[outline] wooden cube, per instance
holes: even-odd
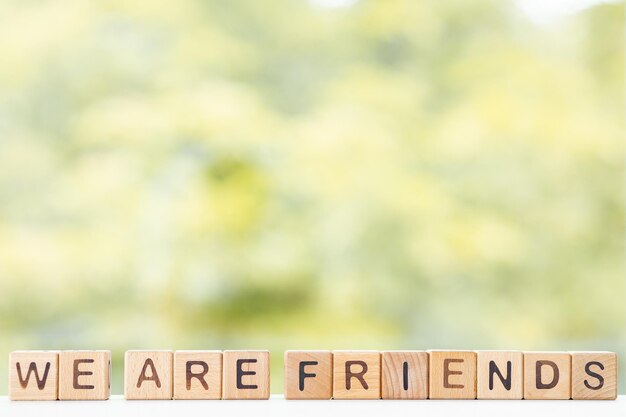
[[[270,358],[269,351],[263,350],[229,350],[223,352],[223,381],[222,385],[223,399],[269,399],[270,393]]]
[[[429,351],[430,359],[429,394],[431,399],[476,399],[476,374],[477,356],[475,352],[469,351],[451,351],[433,350]]]
[[[571,355],[566,352],[524,352],[524,399],[570,399],[571,391]]]
[[[331,399],[332,395],[332,370],[333,356],[330,351],[286,351],[284,355],[284,390],[286,399]]]
[[[58,352],[54,351],[15,351],[10,353],[9,358],[9,400],[57,400],[58,396]]]
[[[428,353],[424,351],[382,351],[382,399],[428,399],[428,386],[429,362]]]
[[[333,351],[333,398],[338,399],[381,399],[381,356],[379,352],[373,351]]]
[[[477,399],[523,399],[523,353],[518,351],[477,351]]]
[[[206,350],[208,351],[176,351],[174,354],[174,384],[173,393],[174,399],[180,400],[187,399],[221,399],[222,393],[222,351]]]
[[[572,399],[577,400],[613,400],[617,398],[617,354],[612,352],[571,352],[572,360]]]
[[[127,351],[125,355],[124,384],[124,395],[127,400],[171,400],[173,395],[173,352],[169,350],[136,350],[134,351]]]
[[[59,355],[59,400],[107,400],[110,396],[111,366],[111,352],[103,350],[96,350],[92,351],[62,351]]]

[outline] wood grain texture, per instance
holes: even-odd
[[[95,350],[91,351],[61,351],[59,355],[59,400],[107,400],[110,396],[111,366],[111,351],[103,350]]]
[[[286,399],[324,399],[329,400],[332,396],[332,370],[333,356],[331,351],[294,351],[286,351],[284,355],[284,394]]]
[[[523,399],[523,353],[520,351],[477,351],[477,399]]]
[[[174,371],[173,398],[177,400],[206,399],[221,399],[222,393],[222,359],[223,355],[221,351],[209,350],[203,351],[174,351]]]
[[[428,399],[428,393],[429,360],[428,353],[424,351],[381,351],[382,359],[382,399]]]
[[[265,350],[228,350],[223,352],[223,382],[222,387],[223,399],[269,399],[270,393],[270,358],[269,351]]]
[[[618,371],[617,354],[613,352],[570,352],[572,359],[572,399],[577,400],[613,400],[617,398],[617,379]]]
[[[381,357],[380,352],[372,351],[333,351],[333,398],[338,399],[381,399]]]
[[[9,354],[9,380],[8,395],[10,400],[58,400],[58,358],[59,352],[55,351],[14,351]]]
[[[173,396],[173,352],[169,350],[135,350],[133,351],[127,351],[125,355],[124,380],[124,395],[127,400],[171,400]]]
[[[430,362],[429,389],[429,397],[432,399],[475,399],[477,394],[476,389],[476,374],[477,356],[475,352],[469,351],[453,351],[429,350]]]
[[[538,399],[570,399],[571,391],[571,355],[566,352],[524,352],[524,398],[533,400]]]

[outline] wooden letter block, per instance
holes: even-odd
[[[284,390],[286,399],[324,399],[329,400],[332,396],[332,370],[333,356],[330,351],[286,351],[284,355],[284,382],[285,386]]]
[[[333,351],[333,398],[338,399],[381,399],[381,356],[379,352],[371,351]]]
[[[565,352],[524,352],[524,399],[570,399],[571,389],[571,357],[569,353]]]
[[[59,355],[59,400],[106,400],[110,398],[111,362],[111,351],[95,350],[93,351],[62,351]]]
[[[168,350],[161,350],[149,351],[127,351],[125,355],[124,395],[127,400],[171,400],[173,395],[173,352]]]
[[[180,400],[187,399],[221,399],[222,391],[221,387],[222,383],[222,351],[176,351],[174,354],[174,399]]]
[[[223,399],[269,399],[270,393],[270,360],[269,351],[234,351],[232,350],[223,352]]]
[[[572,358],[572,399],[577,400],[613,400],[617,398],[617,354],[612,352],[571,352]]]
[[[523,356],[522,352],[516,351],[477,351],[477,399],[523,399]]]
[[[429,352],[430,356],[430,377],[429,379],[430,387],[429,391],[431,399],[476,399],[476,374],[477,356],[475,352],[467,351],[442,351],[434,350]]]
[[[58,396],[58,352],[50,351],[16,351],[9,354],[9,400],[57,400]]]
[[[382,399],[428,399],[428,372],[429,362],[428,353],[424,351],[382,351]]]

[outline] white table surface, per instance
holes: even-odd
[[[241,400],[173,401],[125,401],[122,396],[114,396],[108,401],[9,401],[7,397],[0,397],[0,417],[11,416],[47,416],[80,417],[114,416],[125,417],[146,416],[155,417],[162,416],[189,417],[212,416],[227,417],[231,416],[260,417],[270,416],[277,417],[302,417],[310,416],[321,417],[346,416],[369,417],[415,416],[419,417],[440,416],[477,416],[486,417],[543,416],[556,417],[560,416],[573,417],[626,417],[626,396],[621,396],[615,401],[544,401],[540,400],[528,401],[460,400],[451,401],[433,400],[399,401],[383,400],[332,400],[308,401],[284,400],[281,395],[275,395],[270,400],[260,401]]]

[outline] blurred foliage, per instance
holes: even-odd
[[[604,349],[626,354],[626,325],[624,251],[624,4],[598,5],[548,25],[535,25],[510,2],[492,0],[456,1],[362,0],[344,8],[327,8],[302,0],[149,2],[3,0],[0,11],[0,355],[15,349],[54,348],[108,348],[114,350],[114,393],[122,392],[123,351],[142,348],[271,348],[274,392],[281,392],[282,350],[290,348],[420,348]]]

